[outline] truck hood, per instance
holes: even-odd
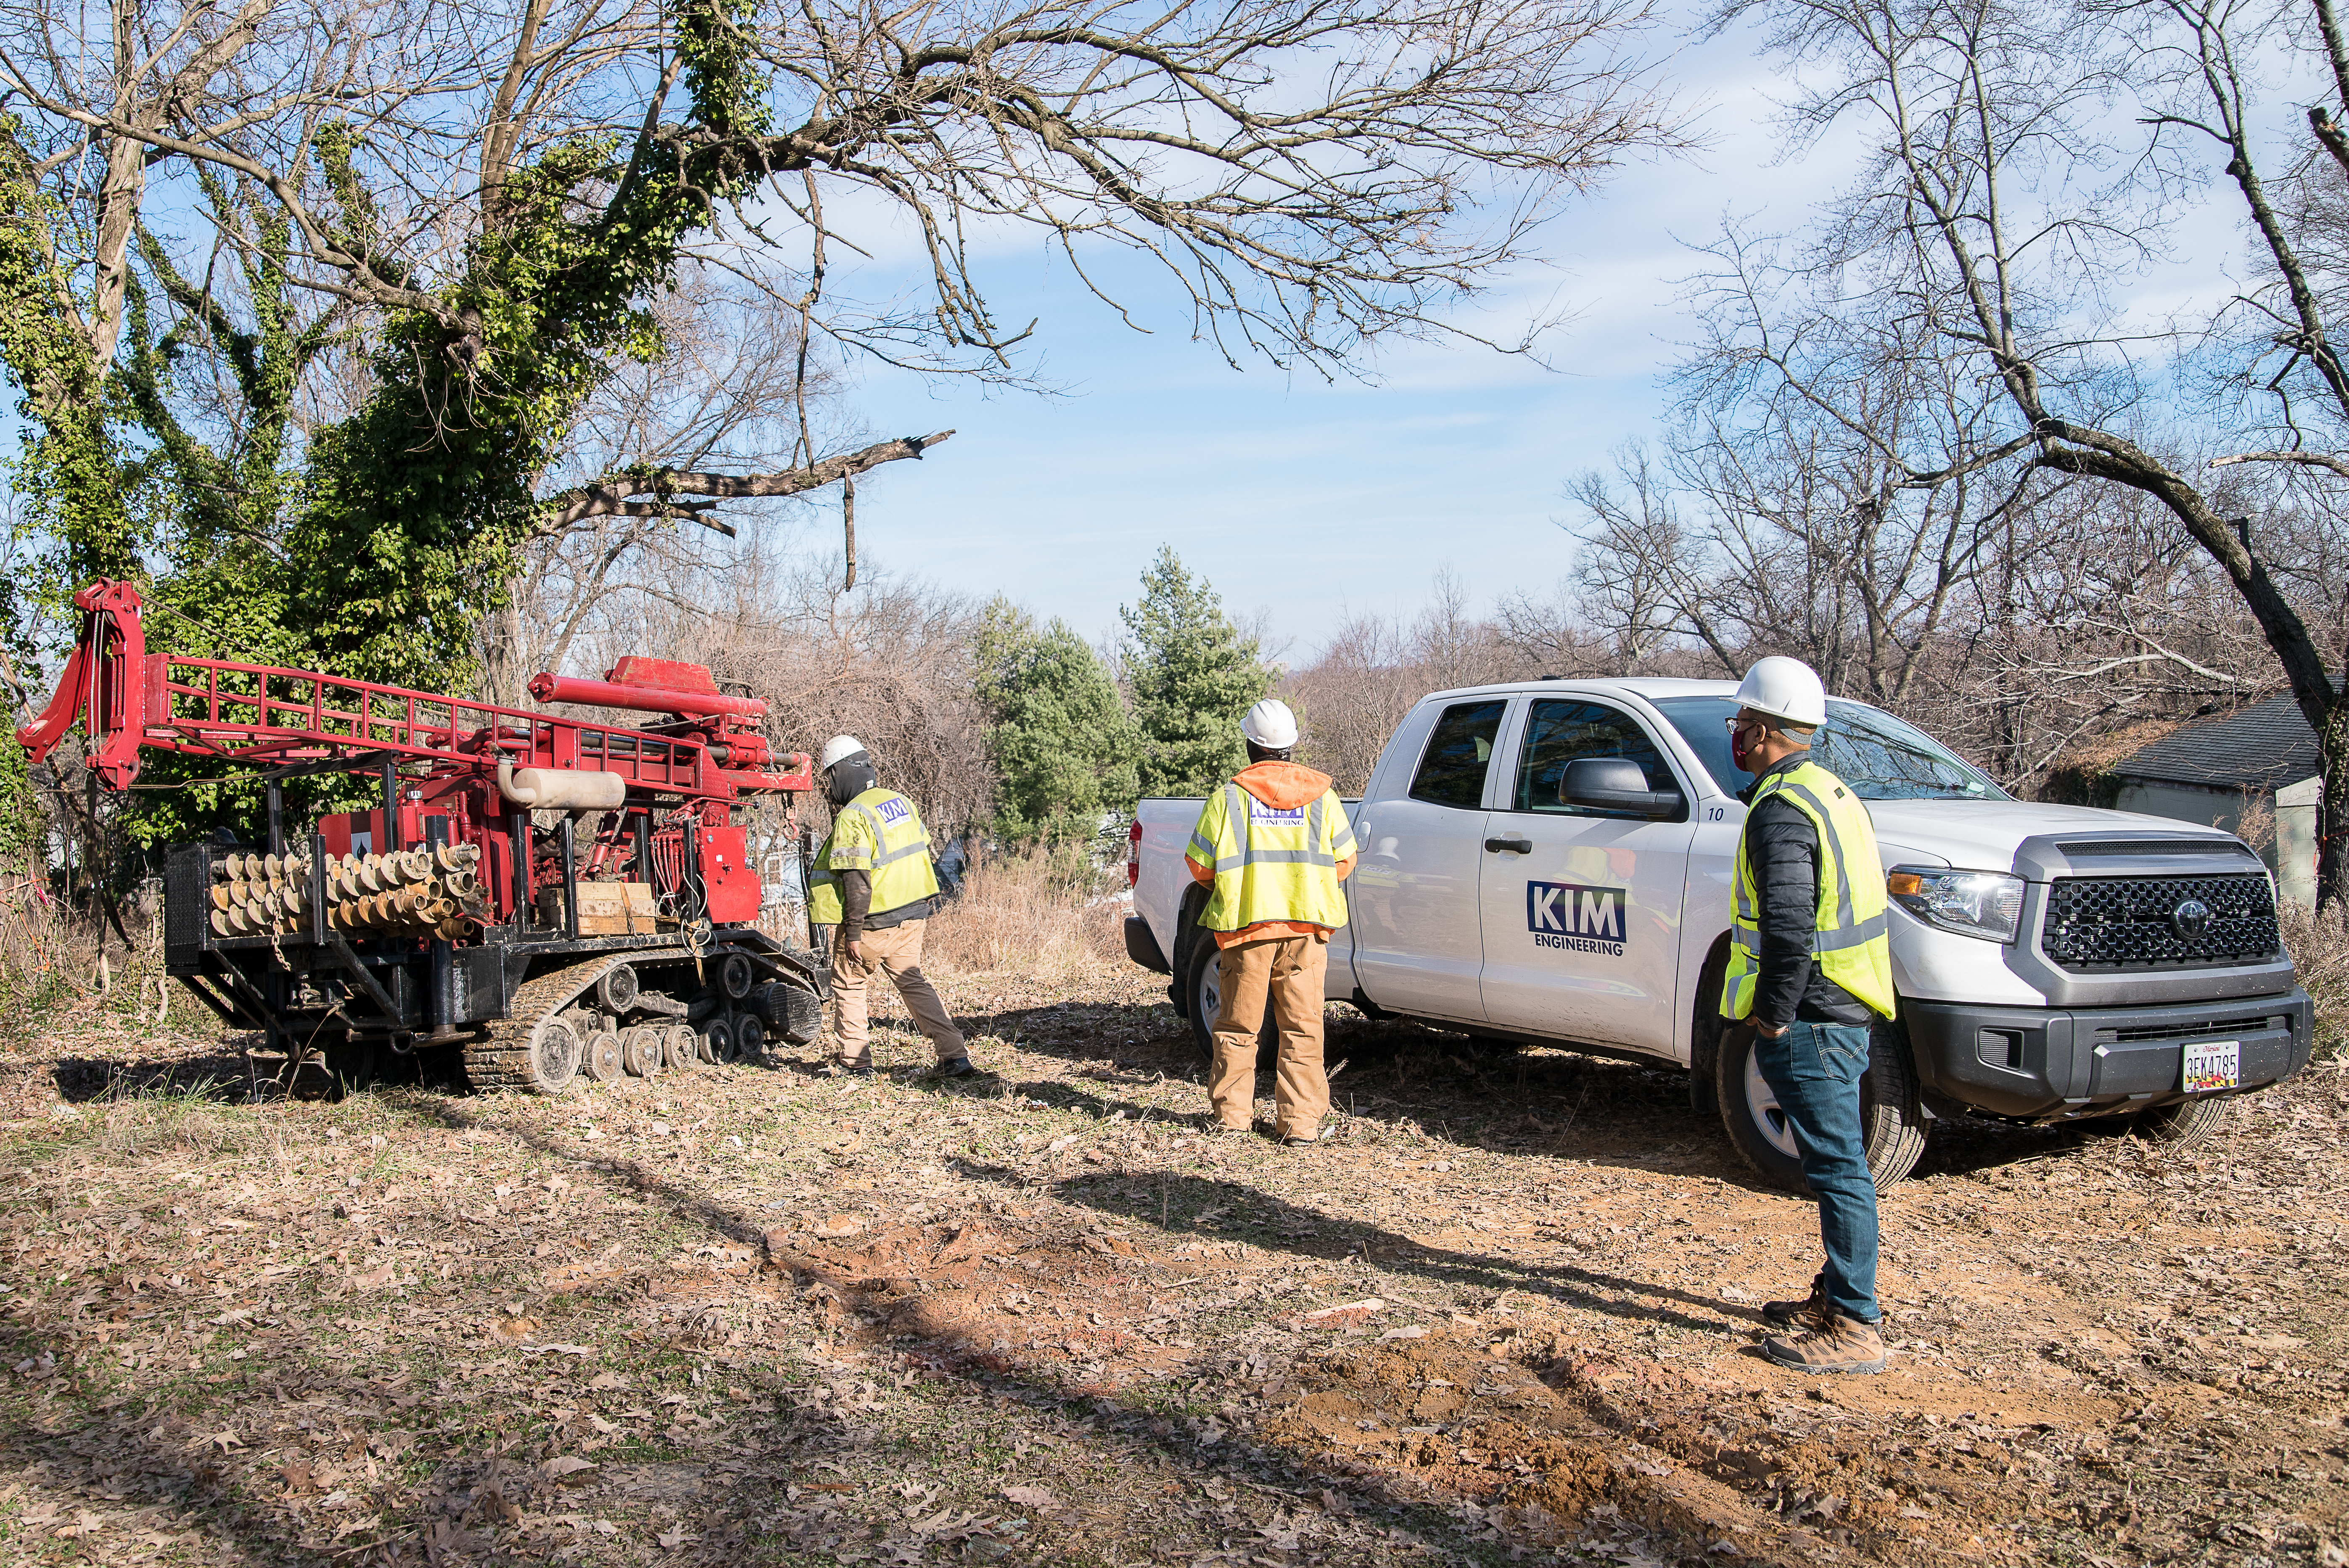
[[[2070,831],[2129,830],[2156,834],[2166,840],[2202,838],[2231,845],[2233,836],[2206,826],[2131,812],[2007,800],[1920,799],[1868,801],[1885,863],[1937,864],[1962,869],[2006,871],[2013,867],[2016,850],[2027,839]]]

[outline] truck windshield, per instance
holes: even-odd
[[[1998,786],[1920,730],[1878,709],[1840,699],[1829,699],[1827,722],[1813,744],[1819,763],[1866,799],[2009,799]],[[1653,704],[1693,749],[1721,789],[1733,795],[1750,785],[1752,777],[1733,764],[1726,721],[1739,711],[1735,697],[1725,695],[1659,698]]]

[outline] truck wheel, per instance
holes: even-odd
[[[686,1071],[700,1065],[698,1036],[688,1025],[671,1025],[663,1030],[665,1069],[672,1071]]]
[[[719,1066],[735,1060],[736,1045],[732,1025],[726,1014],[719,1013],[705,1020],[700,1030],[700,1053],[705,1062]]]
[[[2137,1137],[2158,1146],[2166,1152],[2179,1153],[2194,1150],[2211,1141],[2221,1131],[2228,1115],[2229,1099],[2218,1098],[2201,1098],[2149,1109],[2132,1119],[2129,1130]]]
[[[1220,1011],[1221,998],[1218,951],[1211,936],[1203,935],[1194,944],[1187,984],[1193,1035],[1202,1063],[1212,1064],[1215,1053],[1214,1026]],[[1261,1054],[1267,1047],[1277,1047],[1278,1029],[1268,1003],[1258,1038],[1260,1065],[1269,1065],[1269,1060]]]
[[[732,1021],[735,1034],[736,1059],[757,1065],[765,1065],[766,1033],[763,1023],[756,1014],[743,1013],[733,1016]]]
[[[1774,1183],[1795,1191],[1805,1191],[1799,1154],[1790,1126],[1757,1066],[1749,1029],[1724,1029],[1715,1053],[1715,1093],[1724,1128],[1735,1150],[1750,1168]],[[1896,1026],[1878,1020],[1871,1031],[1870,1066],[1861,1083],[1861,1122],[1864,1149],[1875,1187],[1880,1191],[1909,1174],[1924,1150],[1925,1127],[1903,1041]]]

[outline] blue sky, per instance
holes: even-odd
[[[1557,528],[1565,480],[1629,438],[1652,436],[1664,400],[1658,376],[1687,333],[1672,282],[1695,265],[1682,240],[1704,240],[1727,209],[1749,214],[1767,190],[1771,226],[1797,227],[1841,171],[1829,159],[1776,167],[1764,120],[1768,71],[1742,35],[1681,50],[1666,74],[1713,145],[1687,157],[1635,160],[1544,232],[1549,264],[1504,280],[1459,318],[1465,328],[1506,340],[1516,322],[1563,304],[1576,319],[1549,341],[1554,370],[1472,345],[1401,344],[1383,355],[1367,380],[1335,384],[1257,364],[1234,371],[1210,346],[1190,340],[1188,313],[1174,288],[1138,263],[1118,267],[1123,299],[1154,334],[1135,334],[1024,236],[992,252],[981,274],[999,321],[1040,320],[1040,375],[1065,391],[1051,398],[867,367],[854,395],[856,415],[879,436],[957,430],[921,468],[894,464],[859,487],[859,549],[892,568],[985,595],[999,591],[1092,637],[1112,630],[1159,544],[1168,542],[1242,614],[1262,610],[1293,661],[1304,658],[1349,612],[1415,613],[1436,570],[1449,565],[1483,608],[1514,587],[1545,591],[1571,567],[1572,541]],[[833,272],[840,293],[887,292],[900,281],[886,265]],[[837,526],[836,510],[810,518],[803,539],[815,543]]]
[[[856,415],[878,436],[957,430],[932,459],[880,470],[859,490],[859,545],[868,559],[982,595],[1000,592],[1094,638],[1112,632],[1161,542],[1170,542],[1242,615],[1261,611],[1291,663],[1303,662],[1350,613],[1415,614],[1436,571],[1450,568],[1483,612],[1510,590],[1551,591],[1575,562],[1563,483],[1630,439],[1654,439],[1667,398],[1661,378],[1692,330],[1677,287],[1728,213],[1754,230],[1798,231],[1852,171],[1854,144],[1832,140],[1781,162],[1772,98],[1786,88],[1783,67],[1757,57],[1754,28],[1677,47],[1673,24],[1699,8],[1671,5],[1654,39],[1670,90],[1692,111],[1699,151],[1630,163],[1546,231],[1547,266],[1500,281],[1467,327],[1506,340],[1514,323],[1563,304],[1576,318],[1551,344],[1552,369],[1468,345],[1397,345],[1362,381],[1333,385],[1257,365],[1235,371],[1209,346],[1191,341],[1185,301],[1135,263],[1114,269],[1123,299],[1155,335],[1133,333],[1027,236],[999,243],[980,272],[999,322],[1040,317],[1041,374],[1066,390],[1050,399],[868,367],[854,393]],[[2184,212],[2160,263],[2123,291],[2123,305],[2142,321],[2207,304],[2242,255],[2240,201],[2222,191],[2199,211]],[[858,272],[835,268],[832,287],[847,294],[911,292],[918,283],[883,260]],[[2290,135],[2296,111],[2281,82],[2260,118]],[[837,539],[836,499],[799,536],[812,545]]]

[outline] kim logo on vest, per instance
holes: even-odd
[[[1526,883],[1527,926],[1537,947],[1621,957],[1626,939],[1627,889],[1531,881]]]

